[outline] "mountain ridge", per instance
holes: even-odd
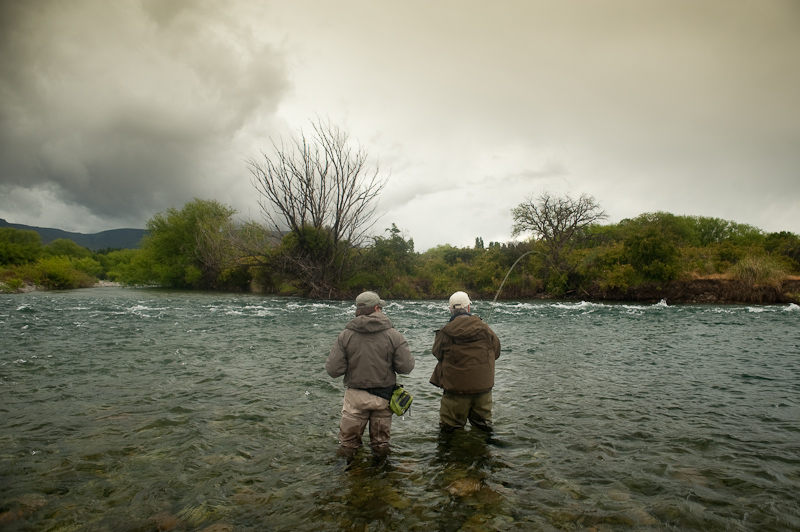
[[[11,223],[0,217],[0,227],[8,227],[21,230],[32,230],[39,234],[43,244],[46,245],[57,239],[69,239],[79,245],[94,251],[111,248],[132,249],[138,248],[142,238],[148,233],[143,229],[126,228],[109,230],[88,234],[66,231],[54,228],[47,228]]]

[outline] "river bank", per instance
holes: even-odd
[[[559,297],[536,290],[524,294],[516,293],[499,294],[498,300],[521,299],[551,299],[640,302],[656,302],[664,300],[670,303],[710,303],[733,304],[751,303],[758,304],[780,304],[793,303],[800,304],[800,276],[791,276],[775,285],[750,285],[738,280],[716,277],[672,281],[667,283],[649,283],[621,289],[609,289],[591,288],[574,291]],[[48,291],[44,287],[27,282],[13,290],[4,290],[4,293],[26,293],[34,291]],[[91,288],[122,287],[121,283],[103,280],[99,280]],[[493,299],[495,294],[473,294],[474,298]]]
[[[742,281],[723,278],[704,278],[674,281],[660,284],[653,283],[640,285],[623,290],[598,290],[594,293],[589,292],[583,293],[583,298],[611,301],[659,301],[663,299],[671,303],[745,303],[768,304],[800,303],[800,277],[793,276],[773,285],[749,285]]]
[[[11,285],[0,282],[0,293],[28,293],[38,291],[50,291],[50,289],[40,285],[26,281]],[[96,283],[88,288],[113,287],[123,287],[121,283],[104,280],[98,280]]]

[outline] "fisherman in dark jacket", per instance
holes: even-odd
[[[432,352],[438,361],[430,381],[434,385],[443,389],[440,407],[440,426],[444,429],[452,429],[466,426],[467,419],[472,425],[484,430],[492,430],[492,389],[494,385],[495,361],[500,355],[500,341],[491,328],[478,317],[470,314],[471,302],[466,292],[459,291],[450,296],[449,305],[451,316],[449,323],[436,332]]]
[[[375,292],[367,291],[356,297],[356,317],[347,324],[344,331],[340,333],[331,349],[325,365],[327,373],[334,378],[344,375],[344,384],[347,388],[344,398],[339,436],[342,448],[353,451],[361,445],[363,432],[369,422],[370,445],[377,450],[388,447],[390,438],[392,412],[389,408],[389,402],[396,383],[396,373],[407,374],[414,370],[415,360],[403,335],[394,328],[389,318],[381,310],[386,304]]]

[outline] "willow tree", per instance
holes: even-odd
[[[380,176],[379,168],[369,166],[367,153],[360,145],[351,143],[347,133],[331,123],[318,119],[311,122],[312,132],[308,135],[301,130],[288,142],[273,140],[271,153],[262,152],[262,158],[247,160],[253,183],[260,196],[259,202],[262,214],[269,227],[284,237],[276,255],[284,268],[302,283],[311,297],[330,297],[338,293],[342,282],[352,274],[355,264],[355,250],[365,242],[368,232],[373,225],[377,198],[387,181]]]
[[[236,266],[236,260],[229,236],[234,228],[232,218],[236,211],[230,207],[215,200],[203,200],[195,198],[180,209],[170,208],[164,213],[158,213],[145,223],[148,233],[142,241],[141,271],[135,275],[139,282],[154,282],[163,286],[183,288],[220,288],[219,275],[224,269]]]

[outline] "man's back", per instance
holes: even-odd
[[[451,320],[448,324],[437,332],[432,351],[439,362],[430,382],[448,392],[464,394],[482,393],[491,390],[494,384],[495,360],[500,356],[500,343],[496,335],[479,317],[470,315],[460,315]]]
[[[330,376],[335,378],[344,374],[344,386],[365,389],[391,386],[396,383],[396,373],[409,374],[415,365],[406,339],[393,327],[391,320],[381,312],[375,312],[371,314],[359,316],[350,321],[337,339],[326,362],[326,370]]]

